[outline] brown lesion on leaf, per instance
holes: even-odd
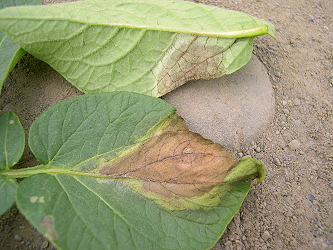
[[[221,38],[211,37],[203,37],[186,34],[177,34],[174,44],[166,53],[159,64],[153,71],[158,83],[158,92],[160,96],[172,91],[186,82],[191,80],[216,78],[224,75],[224,69],[222,64],[221,66],[223,52],[231,46],[235,41],[235,39],[224,39],[223,44]]]
[[[58,240],[58,236],[55,230],[54,225],[53,216],[51,215],[47,215],[43,217],[43,218],[39,223],[40,227],[45,231],[44,236],[48,238],[49,240],[53,241]]]
[[[189,131],[186,126],[183,119],[177,115],[164,128],[149,139],[140,147],[125,157],[116,160],[111,163],[105,162],[100,168],[100,173],[104,175],[140,181],[140,191],[144,194],[148,193],[157,195],[160,199],[172,199],[176,197],[190,199],[202,196],[208,193],[216,186],[222,183],[229,170],[236,166],[238,161],[229,154],[224,147],[218,144],[204,138],[199,134]]]

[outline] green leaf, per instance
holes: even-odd
[[[21,48],[13,41],[2,33],[0,31],[0,85],[0,94],[3,85],[9,73],[10,72],[25,53],[25,51]]]
[[[23,153],[25,144],[25,137],[23,128],[17,116],[13,112],[9,111],[0,115],[0,171],[5,169],[7,170],[14,165],[19,161]]]
[[[33,168],[19,169],[21,175],[32,175],[20,183],[17,194],[17,204],[20,210],[37,229],[52,241],[54,245],[60,249],[207,249],[213,246],[220,237],[228,224],[241,205],[251,186],[251,182],[240,180],[228,183],[223,183],[223,177],[238,163],[222,147],[188,130],[172,106],[160,99],[128,92],[114,92],[110,93],[85,95],[62,101],[41,114],[32,125],[29,136],[29,143],[32,151],[44,165]],[[169,175],[168,170],[177,174],[166,183],[164,176]],[[205,170],[200,172],[193,172],[192,179],[187,174],[194,169]],[[213,161],[220,161],[220,169]],[[171,166],[169,160],[177,160]]]
[[[9,73],[20,59],[26,52],[21,48],[13,41],[1,32],[0,33],[0,94],[4,82],[6,78]],[[11,6],[28,5],[35,5],[40,4],[40,0],[0,0],[0,9]]]
[[[102,92],[108,92],[117,90],[138,92],[154,96],[160,96],[176,88],[191,79],[207,79],[229,74],[245,65],[251,57],[253,37],[265,34],[273,36],[274,26],[262,20],[251,17],[247,14],[184,1],[164,0],[159,1],[149,0],[119,0],[115,1],[97,0],[44,6],[10,8],[0,11],[0,29],[15,41],[27,51],[50,65],[60,73],[75,86],[85,93]]]
[[[17,116],[13,112],[9,111],[0,115],[0,216],[4,213],[14,204],[16,197],[16,192],[18,184],[16,180],[8,178],[2,175],[1,172],[8,170],[19,161],[23,153],[25,144],[25,137],[23,128]]]
[[[14,203],[16,199],[16,192],[18,185],[16,180],[14,179],[7,178],[0,174],[0,215],[1,215],[7,211]]]

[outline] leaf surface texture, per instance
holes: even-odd
[[[29,143],[32,151],[43,165],[21,171],[40,173],[27,178],[21,182],[18,190],[17,201],[20,210],[36,228],[52,241],[59,249],[207,249],[215,244],[234,215],[238,210],[251,185],[251,181],[239,180],[223,183],[230,169],[238,162],[219,145],[215,144],[188,130],[182,120],[175,112],[175,108],[160,99],[129,92],[115,92],[102,94],[91,94],[65,100],[53,106],[38,117],[32,126],[29,135]]]
[[[118,91],[131,91],[154,96],[161,96],[188,81],[194,79],[208,79],[232,73],[247,63],[252,53],[252,40],[254,36],[262,35],[267,33],[273,36],[274,28],[271,24],[243,13],[182,1],[125,0],[111,1],[96,0],[44,6],[9,8],[0,12],[0,29],[31,54],[49,64],[80,90],[86,93]]]
[[[0,115],[0,202],[0,215],[6,212],[14,203],[16,199],[16,190],[18,185],[16,180],[8,178],[2,175],[1,172],[8,170],[17,163],[20,159],[23,153],[25,142],[24,130],[17,116],[13,112],[9,111]]]
[[[24,54],[26,52],[21,48],[13,41],[7,36],[4,33],[0,32],[0,94],[3,85],[9,73]],[[7,7],[13,6],[28,5],[35,5],[40,4],[40,0],[0,0],[0,9]]]
[[[23,128],[17,116],[13,112],[9,111],[0,115],[0,170],[4,169],[8,169],[17,163],[20,159],[23,153],[25,142],[25,137]]]

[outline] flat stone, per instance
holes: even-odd
[[[275,101],[273,89],[263,64],[253,55],[249,63],[239,70],[232,74],[215,79],[191,81],[164,96],[163,99],[177,108],[177,113],[183,117],[189,129],[200,134],[206,138],[218,143],[228,148],[241,149],[264,131],[271,122],[274,114],[274,109]]]

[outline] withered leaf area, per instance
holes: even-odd
[[[139,148],[124,157],[111,162],[105,162],[100,168],[100,173],[104,175],[139,181],[139,188],[137,183],[134,185],[139,192],[151,197],[164,200],[166,202],[174,202],[175,198],[189,201],[204,197],[211,200],[216,197],[206,196],[213,188],[222,183],[229,170],[236,166],[238,161],[229,154],[224,147],[218,144],[204,138],[199,134],[189,131],[181,117],[177,116],[171,120],[167,126],[155,133],[153,137],[149,139]],[[204,199],[198,203],[206,203]]]

